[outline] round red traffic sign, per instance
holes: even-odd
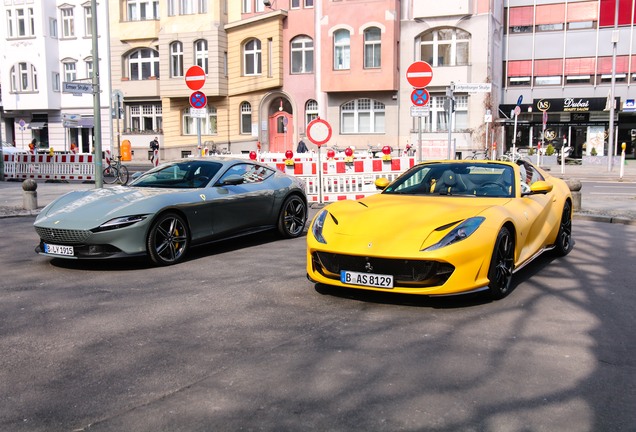
[[[429,92],[425,89],[415,89],[412,93],[411,95],[411,99],[414,105],[419,106],[423,106],[429,103],[430,97]]]
[[[331,127],[327,121],[318,118],[309,123],[307,127],[307,136],[310,141],[319,147],[329,141],[332,135],[332,131]]]
[[[415,88],[422,88],[427,86],[432,81],[433,75],[432,67],[427,63],[422,61],[418,61],[412,63],[408,68],[406,74],[407,81]]]
[[[207,103],[207,98],[203,93],[199,91],[195,91],[190,97],[190,103],[193,108],[201,109],[202,108],[206,107]]]
[[[187,71],[185,76],[185,80],[186,84],[190,89],[195,91],[201,89],[205,83],[206,79],[206,76],[204,71],[201,67],[197,66],[191,66]]]

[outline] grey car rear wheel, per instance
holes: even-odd
[[[148,252],[151,258],[156,264],[164,266],[174,264],[181,261],[186,252],[189,245],[189,234],[186,221],[180,216],[173,213],[166,213],[158,218],[153,224],[149,232],[147,240],[147,246]]]
[[[278,225],[278,230],[281,235],[286,238],[294,238],[299,236],[302,234],[307,218],[307,206],[303,199],[295,195],[288,198],[283,205],[279,218]]]

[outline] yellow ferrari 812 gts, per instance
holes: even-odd
[[[416,165],[391,182],[385,178],[376,179],[375,184],[383,192],[356,201],[346,200],[328,205],[315,216],[307,237],[307,276],[313,282],[360,289],[439,296],[485,291],[494,299],[500,299],[510,292],[512,274],[549,249],[560,255],[566,255],[572,250],[572,196],[566,183],[523,160],[516,163],[488,161],[453,161],[426,162]]]

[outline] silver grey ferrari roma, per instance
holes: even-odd
[[[163,164],[139,176],[130,185],[71,192],[60,197],[45,207],[35,221],[34,227],[41,240],[35,252],[51,257],[75,259],[95,259],[147,255],[158,265],[170,265],[182,260],[189,247],[228,238],[274,229],[284,238],[293,238],[302,235],[307,218],[307,200],[302,181],[260,163],[243,159],[220,158],[187,158]]]

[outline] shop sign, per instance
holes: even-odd
[[[624,102],[623,111],[636,111],[636,104],[634,99],[628,99]]]
[[[607,98],[562,98],[560,99],[534,99],[533,104],[536,109],[540,111],[561,112],[579,112],[602,111],[605,109]],[[619,105],[620,103],[620,98],[616,98]]]
[[[571,113],[571,121],[576,122],[588,122],[589,120],[589,113],[578,113],[574,112],[576,113]]]
[[[550,141],[552,141],[556,139],[556,133],[555,131],[551,129],[547,129],[545,132],[544,136],[545,140]]]

